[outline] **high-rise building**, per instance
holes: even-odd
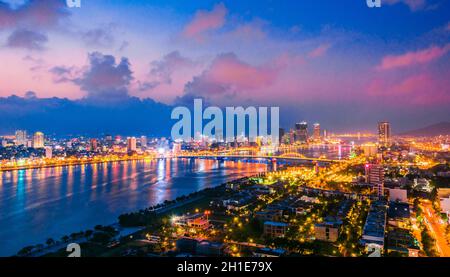
[[[52,157],[52,147],[49,147],[49,146],[45,148],[45,157],[49,159],[53,158]]]
[[[33,137],[33,148],[44,148],[44,134],[41,132],[36,132]]]
[[[384,168],[382,165],[378,164],[366,164],[365,166],[366,180],[367,183],[375,185],[384,182]]]
[[[98,143],[97,139],[91,139],[90,142],[90,151],[97,151],[98,147]]]
[[[145,147],[143,148],[147,147],[148,141],[146,136],[141,136],[140,141],[141,147]]]
[[[127,140],[127,150],[128,152],[132,152],[136,151],[137,147],[137,139],[134,137],[128,137]]]
[[[307,122],[303,121],[303,122],[295,124],[295,140],[302,143],[306,143],[308,139],[308,126]]]
[[[15,144],[18,146],[26,146],[27,142],[27,132],[24,130],[17,130],[15,133]]]
[[[382,165],[378,164],[366,164],[365,168],[366,174],[366,182],[372,185],[377,191],[378,196],[380,197],[384,195],[384,169]]]
[[[320,125],[319,123],[315,123],[313,126],[313,139],[316,140],[320,140],[321,138],[321,134]]]
[[[379,136],[378,140],[380,145],[386,147],[388,147],[390,144],[391,131],[390,124],[389,122],[379,122],[378,125],[378,136]]]

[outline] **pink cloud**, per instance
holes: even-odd
[[[320,57],[326,54],[329,49],[332,46],[329,44],[324,44],[320,45],[316,48],[311,51],[308,55],[311,58],[315,58]]]
[[[0,2],[0,28],[15,27],[19,25],[30,27],[51,27],[57,25],[60,19],[69,15],[70,15],[63,1],[58,1],[54,0],[50,1],[42,1],[32,0],[16,9],[13,9],[7,4]]]
[[[412,65],[425,64],[430,62],[441,57],[447,53],[450,49],[450,44],[446,44],[444,47],[432,46],[426,49],[417,51],[413,51],[400,55],[391,55],[385,56],[382,60],[381,64],[377,66],[377,70],[387,70],[397,68],[412,66]]]
[[[368,84],[367,91],[369,96],[387,100],[392,104],[396,104],[400,101],[405,104],[415,104],[419,105],[438,104],[450,103],[450,93],[449,86],[450,82],[442,76],[437,76],[436,74],[426,73],[421,73],[400,79],[394,78],[390,80],[382,79],[375,79]]]
[[[225,18],[228,11],[223,3],[214,6],[213,11],[206,11],[202,10],[197,12],[194,18],[185,28],[183,32],[183,35],[188,38],[193,38],[199,40],[203,39],[202,36],[205,32],[217,29],[222,27],[225,23]]]
[[[192,81],[186,84],[184,97],[189,98],[193,96],[198,97],[204,97],[208,99],[222,100],[227,99],[238,94],[241,96],[271,86],[275,81],[277,77],[278,69],[270,66],[253,66],[238,59],[236,55],[232,53],[220,55],[214,59],[210,67],[201,74],[193,78]]]
[[[402,3],[406,5],[410,8],[411,11],[417,11],[422,9],[426,7],[427,3],[426,4],[426,0],[384,0],[383,4],[384,3],[386,3],[391,5],[399,3]]]

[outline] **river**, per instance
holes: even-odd
[[[145,208],[192,192],[219,185],[230,180],[265,171],[267,164],[234,162],[230,161],[220,162],[213,160],[176,159],[162,160],[132,161],[24,170],[5,172],[0,172],[0,256],[12,255],[25,246],[43,243],[49,238],[59,239],[64,235],[93,228],[97,224],[107,225],[115,222],[120,214]]]

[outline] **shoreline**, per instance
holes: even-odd
[[[230,180],[224,183],[219,184],[213,187],[191,192],[191,193],[182,195],[172,200],[167,200],[153,205],[143,209],[144,210],[148,210],[154,212],[158,217],[162,217],[174,209],[178,209],[204,199],[206,196],[198,195],[210,190],[216,190],[224,187],[229,183],[251,178],[258,175],[256,174],[250,175]],[[81,238],[71,239],[66,242],[64,242],[59,239],[55,239],[56,244],[48,246],[42,249],[25,254],[18,254],[24,249],[28,247],[32,247],[36,248],[39,244],[45,246],[45,242],[27,246],[26,245],[8,257],[40,257],[57,252],[65,248],[69,243],[81,243],[88,242],[88,239],[83,237]],[[124,226],[120,224],[119,216],[140,212],[139,210],[135,210],[127,213],[126,212],[118,215],[116,221],[106,225],[100,225],[104,228],[113,228],[118,231],[117,238],[124,237],[136,234],[147,228],[144,226]],[[85,232],[89,230],[95,230],[95,226],[80,232]],[[134,230],[132,233],[127,233],[127,230]],[[71,233],[64,236],[70,237]]]
[[[89,165],[94,164],[110,163],[114,162],[135,161],[148,160],[152,160],[167,159],[165,158],[158,158],[150,156],[145,156],[143,157],[138,157],[120,158],[112,160],[102,161],[93,160],[91,161],[69,162],[59,164],[39,165],[30,165],[18,167],[10,168],[12,167],[6,167],[4,168],[0,166],[0,173],[4,172],[8,172],[24,170],[38,169],[53,168],[71,166]]]

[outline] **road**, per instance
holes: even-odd
[[[443,225],[439,223],[439,215],[436,214],[430,203],[423,203],[425,221],[433,237],[435,238],[436,242],[437,249],[441,257],[450,257],[450,246],[447,244],[445,232]]]

